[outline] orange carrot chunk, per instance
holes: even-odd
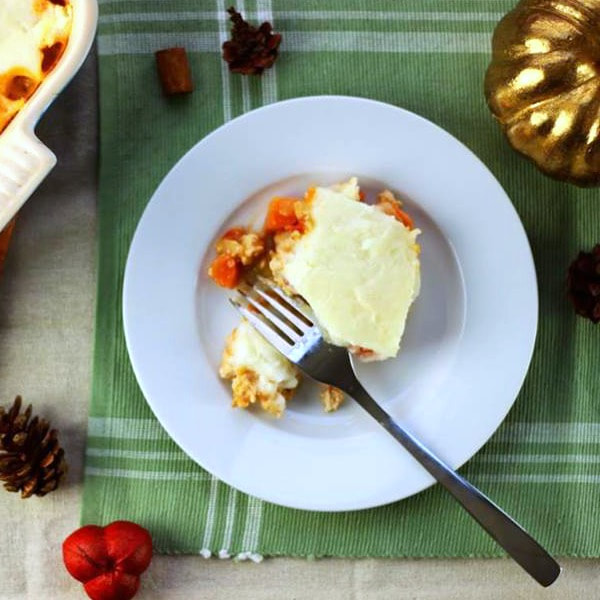
[[[394,217],[398,221],[402,223],[410,230],[414,229],[414,223],[412,219],[406,212],[402,210],[397,202],[384,201],[379,203],[379,204],[385,213]]]
[[[414,223],[411,217],[404,211],[398,207],[394,209],[394,215],[398,221],[402,222],[406,227],[410,230],[414,229]]]
[[[265,222],[265,230],[268,232],[302,230],[302,224],[296,215],[295,206],[298,200],[294,198],[282,197],[274,197],[269,206]]]
[[[223,254],[216,257],[209,268],[208,274],[219,286],[232,289],[238,285],[241,277],[241,265],[236,259],[227,254]]]

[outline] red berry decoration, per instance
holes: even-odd
[[[135,523],[127,521],[116,521],[104,527],[93,525],[84,526],[67,537],[63,543],[63,558],[67,571],[76,579],[82,582],[89,597],[93,600],[130,600],[137,593],[140,582],[140,576],[148,567],[152,558],[152,540],[148,531]]]

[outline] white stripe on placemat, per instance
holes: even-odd
[[[217,505],[217,500],[219,480],[213,476],[210,476],[211,480],[206,518],[205,520],[204,535],[201,548],[199,554],[206,558],[210,558],[212,554],[211,545],[215,522],[215,516]]]
[[[221,549],[219,552],[219,558],[225,559],[231,557],[230,551],[232,539],[233,529],[235,522],[238,491],[233,488],[229,488],[225,527]]]
[[[514,454],[484,454],[480,456],[476,456],[473,460],[478,463],[495,463],[499,464],[506,463],[513,463],[524,464],[528,463],[535,464],[555,464],[559,463],[568,464],[600,464],[600,456],[596,455],[578,454],[522,454],[516,453]]]
[[[98,54],[103,55],[136,54],[145,54],[152,53],[163,48],[178,46],[184,46],[189,52],[220,52],[221,40],[218,33],[207,32],[197,33],[187,31],[178,33],[139,33],[117,34],[106,34],[98,35]]]
[[[88,466],[85,469],[85,474],[91,476],[111,478],[121,478],[142,480],[165,481],[205,481],[211,476],[206,473],[193,473],[164,471],[150,471],[126,469],[105,468]]]
[[[244,113],[250,111],[252,107],[251,104],[249,81],[247,76],[243,76],[241,80],[242,92],[242,110]]]
[[[221,61],[220,67],[221,72],[223,103],[223,114],[224,122],[231,120],[232,116],[231,91],[230,84],[230,77],[229,70],[225,61]],[[225,21],[226,17],[224,0],[216,0],[217,12],[213,13],[213,17],[217,19],[219,32],[218,38],[219,42],[218,51],[221,52],[222,45],[229,37]],[[190,48],[186,46],[190,51]]]
[[[422,53],[490,53],[490,37],[489,33],[447,32],[377,32],[355,31],[350,32],[330,31],[309,32],[287,31],[283,51],[308,52],[330,51],[341,52]],[[100,55],[139,54],[152,53],[162,48],[183,45],[189,52],[220,52],[219,36],[213,33],[188,31],[179,33],[167,32],[104,34],[98,36],[98,51]]]
[[[240,560],[251,560],[255,562],[260,562],[263,557],[257,552],[258,548],[260,530],[262,519],[263,501],[251,496],[248,499],[248,508],[242,544],[243,551],[236,556]]]
[[[503,426],[493,437],[493,442],[543,443],[566,443],[571,442],[591,444],[600,443],[600,423],[573,422],[551,423],[514,423]]]
[[[167,434],[156,419],[123,418],[113,417],[89,417],[88,422],[88,436],[93,437],[123,439],[135,439],[150,440],[167,439]]]
[[[209,21],[216,20],[222,15],[220,11],[190,11],[170,12],[167,11],[163,12],[147,12],[125,13],[119,13],[108,15],[103,15],[99,17],[99,22],[102,24],[137,22],[159,22],[182,21],[196,20],[197,21]],[[225,14],[227,19],[228,17],[227,12]]]
[[[273,11],[273,17],[281,19],[316,20],[354,20],[367,21],[371,20],[392,21],[463,21],[470,22],[474,21],[495,22],[505,15],[501,12],[490,12],[486,11],[468,12],[426,11],[384,11],[354,10],[346,11],[341,9],[328,11]]]
[[[265,11],[257,1],[257,12],[246,12],[238,6],[238,10],[244,14],[245,18],[258,22],[269,21],[273,24],[273,19],[320,20],[328,20],[345,21],[349,20],[370,21],[392,21],[407,22],[418,21],[435,22],[439,21],[454,22],[485,22],[496,23],[504,14],[497,12],[408,12],[368,11],[268,11],[269,16],[265,17]],[[101,24],[122,23],[192,21],[211,21],[216,19],[220,16],[213,11],[175,11],[173,12],[145,12],[104,15],[99,18]]]
[[[271,68],[264,73],[261,78],[262,94],[262,105],[274,103],[278,100],[277,75],[277,66],[275,63]],[[271,0],[257,0],[257,10],[256,19],[261,22],[268,21],[273,25],[274,31],[278,31],[274,18]]]
[[[251,102],[249,80],[247,76],[241,76],[242,98],[242,110],[244,113],[250,111],[252,107]],[[238,0],[236,8],[238,12],[245,13],[245,5],[243,0]],[[223,18],[227,18],[230,16],[226,13]]]
[[[533,483],[548,484],[563,483],[586,484],[600,484],[600,475],[570,474],[482,474],[480,475],[472,475],[471,480],[475,483]]]
[[[180,451],[147,451],[127,450],[109,449],[89,447],[86,450],[86,456],[93,457],[119,458],[128,459],[153,460],[189,461],[190,459],[187,455]]]

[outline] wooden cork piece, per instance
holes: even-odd
[[[193,84],[187,56],[185,48],[181,47],[172,48],[160,50],[155,53],[158,73],[164,93],[169,96],[174,95],[190,93],[193,91]]]

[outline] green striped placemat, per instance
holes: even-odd
[[[583,191],[548,179],[511,151],[485,107],[481,88],[494,24],[511,5],[512,0],[371,0],[247,0],[236,5],[252,19],[269,19],[283,35],[282,52],[275,68],[259,79],[230,74],[220,57],[220,45],[229,32],[225,0],[102,0],[98,46],[100,57],[101,158],[99,217],[99,275],[95,357],[82,521],[101,523],[124,517],[149,527],[160,552],[257,556],[261,555],[412,556],[494,556],[502,553],[459,508],[436,487],[403,502],[374,510],[327,515],[286,509],[248,497],[220,483],[186,457],[155,421],[139,390],[129,364],[122,331],[121,300],[123,268],[132,234],[150,195],[173,164],[191,145],[228,119],[263,104],[300,95],[339,94],[366,96],[407,108],[441,125],[472,149],[493,171],[513,200],[529,234],[538,270],[541,299],[539,336],[532,366],[521,394],[505,425],[462,471],[535,534],[552,551],[561,555],[600,556],[600,531],[593,509],[600,504],[600,380],[595,369],[600,362],[600,330],[575,316],[564,297],[565,269],[576,252],[600,240],[600,199],[598,190]],[[197,91],[187,98],[164,99],[157,83],[153,51],[180,44],[189,51]],[[498,232],[498,252],[502,252],[502,232]]]

